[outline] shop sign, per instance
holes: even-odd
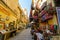
[[[56,7],[57,14],[58,24],[59,28],[58,26],[59,30],[58,28],[60,34],[60,7]]]
[[[56,7],[57,15],[59,27],[60,27],[60,7]]]

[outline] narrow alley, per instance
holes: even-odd
[[[23,30],[22,32],[12,38],[9,39],[11,40],[33,40],[31,35],[30,32],[30,28]]]
[[[0,0],[0,40],[60,40],[60,0]]]

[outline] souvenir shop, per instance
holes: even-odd
[[[37,2],[36,6],[35,8],[33,4],[31,5],[30,16],[30,22],[33,21],[37,24],[36,27],[40,27],[45,28],[52,30],[54,33],[54,35],[58,33],[58,29],[57,31],[58,27],[58,22],[56,10],[56,5],[55,7],[54,1],[47,0],[49,1],[45,1],[40,8],[40,4],[39,6]],[[54,29],[56,31],[53,31]]]

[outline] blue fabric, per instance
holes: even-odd
[[[46,21],[45,20],[46,15],[43,15],[42,17],[42,21]]]

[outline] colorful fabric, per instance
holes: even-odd
[[[41,13],[41,16],[47,13],[44,9]]]
[[[54,25],[51,25],[50,28],[52,30],[54,30]]]
[[[54,25],[54,29],[57,30],[58,28],[58,26],[56,25]]]
[[[33,17],[36,21],[38,18],[37,16],[33,16]]]
[[[42,16],[42,21],[46,21],[45,20],[46,15]]]

